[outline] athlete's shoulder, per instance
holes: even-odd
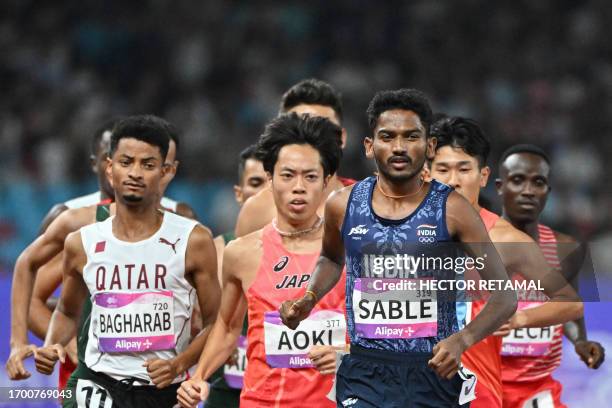
[[[64,204],[67,208],[71,209],[89,206],[97,204],[101,201],[101,195],[100,190],[92,193],[82,196],[74,198],[65,202]]]
[[[263,247],[262,239],[263,235],[263,229],[261,229],[235,239],[226,244],[223,254],[223,259],[224,265],[230,265],[234,269],[233,267],[239,266],[247,268],[257,264],[253,262],[255,257],[259,256],[261,248]]]
[[[44,217],[39,230],[39,234],[43,234],[47,229],[52,222],[62,213],[69,209],[64,203],[58,203],[53,206]]]
[[[84,247],[83,243],[81,230],[77,230],[72,232],[68,234],[65,240],[64,246],[64,250],[67,255],[74,255],[80,252],[84,252]]]
[[[569,235],[553,229],[549,227],[548,226],[553,233],[557,242],[559,243],[568,244],[574,244],[579,243],[577,239]]]
[[[97,206],[93,205],[91,206],[69,209],[68,209],[60,214],[51,224],[48,229],[49,232],[56,228],[57,230],[65,232],[66,235],[71,232],[77,231],[81,228],[94,223],[95,221],[95,214]]]
[[[234,253],[261,247],[262,243],[263,229],[258,230],[237,238],[227,243],[226,244],[226,251],[231,251],[229,252]]]
[[[198,220],[197,215],[193,209],[186,203],[182,202],[178,202],[175,208],[175,213],[182,216],[193,220]]]
[[[511,223],[504,219],[500,217],[497,221],[493,227],[489,232],[492,242],[501,243],[534,243],[534,240],[527,234],[514,227]]]

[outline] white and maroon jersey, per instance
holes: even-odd
[[[80,208],[98,204],[102,201],[101,194],[102,192],[99,191],[86,195],[74,198],[63,203],[69,209]],[[160,201],[160,205],[165,209],[169,210],[176,213],[178,202],[167,197],[163,197]]]
[[[562,325],[555,325],[550,327],[517,329],[513,330],[510,335],[504,337],[502,351],[502,378],[504,382],[523,382],[541,379],[549,375],[560,365],[562,352]],[[539,224],[538,229],[539,237],[538,244],[550,268],[554,270],[559,270],[561,266],[558,256],[557,247],[557,241],[553,231],[545,225]],[[519,309],[523,309],[540,305],[547,298],[541,293],[528,293],[531,291],[518,291]]]
[[[83,270],[83,277],[90,294],[92,305],[91,319],[85,351],[85,363],[92,370],[106,374],[118,380],[134,377],[150,380],[143,363],[149,359],[167,359],[174,358],[187,347],[190,339],[191,318],[195,299],[195,290],[185,277],[185,256],[189,237],[197,222],[165,211],[160,229],[147,239],[137,242],[127,242],[117,239],[112,232],[112,218],[80,228],[82,243],[87,256],[87,262]],[[173,381],[180,382],[186,378],[181,374]]]

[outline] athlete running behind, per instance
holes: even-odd
[[[432,125],[432,137],[436,138],[436,153],[430,164],[430,173],[432,177],[451,186],[468,200],[479,214],[508,271],[515,276],[546,282],[550,281],[558,286],[562,286],[549,277],[552,273],[560,281],[565,279],[548,266],[538,246],[529,236],[513,227],[510,223],[497,215],[479,206],[478,201],[480,190],[486,186],[490,173],[487,161],[490,150],[490,141],[475,120],[458,117],[450,117],[438,121]],[[501,362],[502,338],[498,336],[488,336],[463,353],[463,364],[477,375],[476,398],[471,404],[470,408],[501,408],[503,395]],[[550,290],[547,284],[544,290],[549,299],[545,305],[516,313],[511,322],[514,329],[523,332],[540,330],[533,328],[565,322],[574,319],[581,314],[582,306],[580,302],[565,301],[577,296],[567,283],[561,290]],[[484,299],[477,298],[467,303],[465,318],[467,324],[481,310],[485,303]]]
[[[37,371],[50,375],[57,360],[64,360],[66,356],[65,346],[75,334],[84,302],[90,296],[92,305],[87,332],[79,335],[84,341],[84,364],[79,364],[68,385],[72,395],[63,401],[64,407],[83,407],[93,405],[95,400],[101,405],[109,403],[117,407],[173,407],[176,402],[175,392],[187,369],[201,350],[201,343],[195,341],[190,344],[190,323],[196,294],[199,301],[204,327],[213,322],[218,309],[220,292],[217,276],[215,248],[210,233],[195,221],[159,209],[159,194],[163,177],[168,170],[165,164],[170,138],[165,121],[151,116],[125,118],[113,130],[107,174],[115,187],[116,215],[104,221],[86,226],[67,237],[63,256],[64,284],[59,302],[52,318],[44,347],[35,351]],[[159,374],[161,381],[153,386],[151,379]]]
[[[550,190],[551,165],[548,155],[539,147],[532,145],[517,145],[511,147],[503,153],[500,162],[499,177],[496,181],[497,192],[501,195],[503,204],[503,218],[538,242],[549,265],[577,285],[579,270],[584,258],[584,247],[580,246],[574,238],[554,230],[540,222],[540,216],[545,206]],[[558,325],[544,325],[540,329],[531,332],[506,326],[502,356],[502,370],[504,406],[510,408],[529,406],[548,406],[558,408],[566,407],[561,401],[562,384],[551,376],[560,365],[562,353],[562,327]],[[564,325],[566,337],[574,344],[575,350],[589,368],[597,368],[604,361],[604,349],[598,342],[588,341],[584,320],[581,318]],[[527,302],[530,298],[519,294],[519,309],[539,302]],[[534,339],[527,343],[523,343],[525,338]]]
[[[327,118],[336,125],[341,126],[343,111],[341,94],[329,84],[323,81],[315,79],[306,79],[292,86],[282,97],[279,114],[292,113],[303,115],[315,116]],[[236,223],[236,236],[242,236],[260,229],[269,223],[277,215],[271,190],[268,186],[243,204]],[[333,192],[347,185],[353,184],[354,180],[338,176],[334,174],[327,185],[326,190],[326,197]],[[342,148],[346,142],[346,130],[342,128]],[[324,202],[323,200],[319,213],[322,214]]]

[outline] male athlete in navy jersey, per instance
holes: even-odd
[[[364,139],[367,158],[376,160],[378,175],[336,192],[326,203],[322,253],[305,295],[297,301],[285,301],[280,309],[284,324],[295,329],[317,303],[339,280],[345,259],[347,272],[346,304],[351,353],[343,358],[337,376],[336,398],[339,407],[453,407],[472,398],[474,379],[462,372],[458,375],[462,352],[496,330],[516,310],[516,296],[512,291],[494,290],[482,312],[464,330],[459,330],[457,312],[452,291],[398,291],[405,299],[388,299],[393,290],[376,293],[378,285],[409,281],[411,272],[395,260],[397,255],[421,255],[410,251],[420,243],[434,250],[440,242],[460,241],[473,257],[485,257],[482,247],[468,243],[485,243],[492,247],[483,223],[468,201],[444,184],[424,181],[421,176],[426,157],[433,155],[435,140],[428,136],[432,115],[428,100],[421,92],[409,89],[378,92],[369,105],[368,116],[372,134]],[[485,268],[480,272],[483,279],[507,282],[507,274],[495,250],[487,250]],[[419,270],[417,276],[424,279],[433,278],[454,279],[455,271],[439,272],[435,270]]]

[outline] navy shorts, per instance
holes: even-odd
[[[425,408],[468,407],[470,404],[458,405],[459,396],[464,381],[458,374],[451,380],[442,379],[431,369],[426,365],[433,355],[429,353],[401,353],[367,349],[351,344],[351,352],[343,357],[337,373],[336,388],[337,408]]]

